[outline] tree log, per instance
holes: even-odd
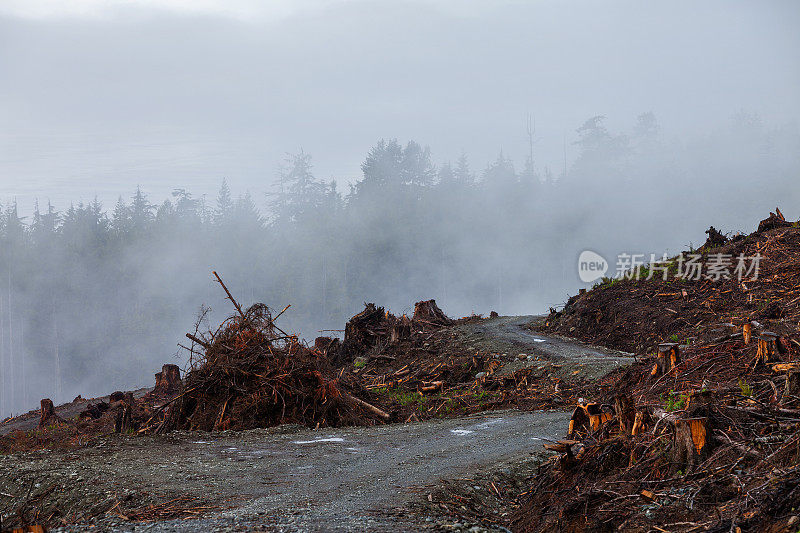
[[[427,393],[434,392],[441,389],[445,383],[442,381],[434,381],[432,382],[426,382],[420,386],[420,392]]]
[[[343,391],[342,392],[343,397],[352,402],[362,407],[368,411],[371,412],[386,421],[389,421],[391,417],[388,413],[366,402],[347,393]]]
[[[800,369],[800,361],[795,361],[793,362],[777,363],[772,365],[772,370],[777,373],[784,372],[788,372]]]

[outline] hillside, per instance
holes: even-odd
[[[541,330],[571,336],[610,347],[628,349],[637,354],[638,363],[605,378],[600,395],[577,405],[566,440],[545,446],[558,453],[541,467],[524,498],[514,523],[514,531],[796,531],[800,521],[800,357],[800,230],[776,211],[751,235],[728,238],[711,228],[708,242],[696,252],[706,264],[718,253],[730,258],[761,256],[759,271],[742,277],[714,279],[678,280],[680,257],[667,261],[668,278],[605,280],[588,291],[571,298],[563,310],[551,313]]]

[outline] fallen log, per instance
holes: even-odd
[[[420,392],[427,393],[434,392],[441,389],[445,383],[442,381],[434,381],[432,382],[423,384],[420,388]]]
[[[368,411],[378,416],[384,420],[389,421],[391,417],[388,413],[366,402],[347,393],[342,390],[342,396],[347,400],[353,403],[362,407]]]
[[[777,373],[784,372],[788,372],[800,369],[800,360],[795,362],[791,362],[777,363],[772,365],[772,370]]]

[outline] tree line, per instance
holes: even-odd
[[[13,200],[0,208],[0,416],[33,407],[41,396],[64,402],[79,393],[91,394],[149,384],[152,373],[174,357],[176,345],[190,327],[201,303],[213,307],[212,321],[222,319],[230,310],[209,278],[212,267],[221,273],[244,305],[260,301],[279,308],[292,303],[285,323],[311,340],[322,330],[338,329],[369,300],[399,311],[410,310],[415,300],[434,297],[449,314],[542,312],[561,301],[579,285],[574,263],[582,248],[615,254],[628,246],[649,246],[698,232],[710,223],[708,212],[758,216],[769,206],[754,202],[750,191],[768,199],[797,199],[800,137],[795,126],[765,126],[755,115],[739,114],[722,130],[693,139],[665,139],[652,112],[640,115],[628,132],[610,132],[603,117],[592,117],[576,130],[575,161],[556,175],[529,157],[519,167],[502,152],[476,172],[465,153],[452,162],[435,163],[430,149],[414,141],[381,140],[366,153],[359,178],[342,192],[336,182],[316,178],[311,155],[303,151],[289,156],[272,192],[264,198],[232,193],[225,180],[213,202],[178,188],[157,203],[139,188],[108,209],[97,201],[72,205],[62,212],[49,204],[36,206],[31,217],[23,218]]]

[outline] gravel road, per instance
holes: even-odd
[[[574,339],[539,334],[530,329],[531,325],[545,318],[541,316],[528,315],[501,317],[459,326],[459,341],[479,349],[516,355],[522,353],[531,356],[523,360],[516,358],[514,362],[505,366],[499,373],[510,373],[525,366],[547,364],[556,375],[571,375],[577,370],[581,370],[583,379],[597,379],[618,368],[629,365],[633,362],[633,356],[628,353],[589,345]]]

